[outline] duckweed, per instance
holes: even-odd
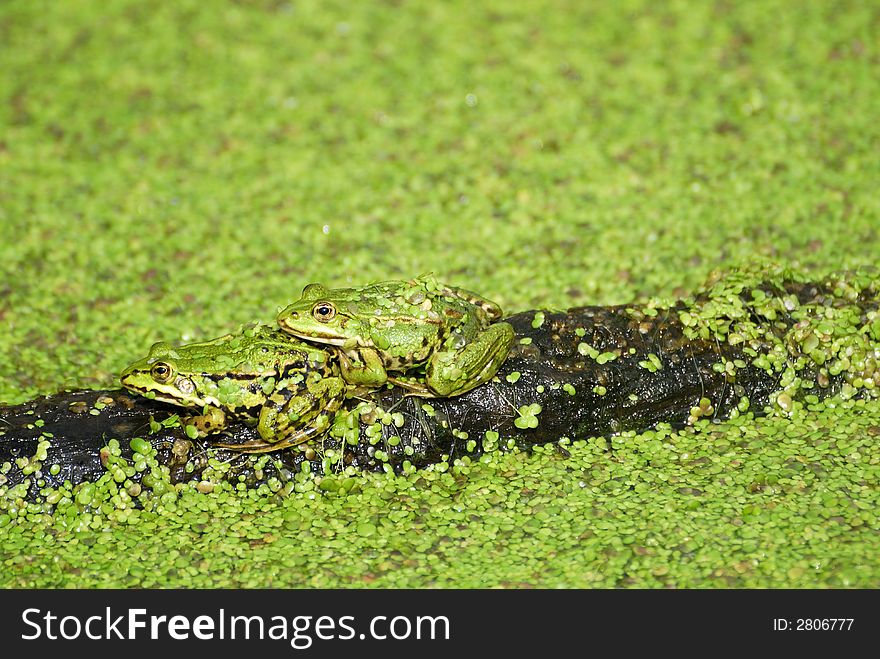
[[[519,416],[515,419],[514,423],[517,428],[523,429],[536,428],[539,422],[537,417],[542,410],[542,405],[535,403],[522,406],[518,409]]]

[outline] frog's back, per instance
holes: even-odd
[[[308,347],[296,340],[288,337],[278,330],[259,324],[242,327],[238,333],[225,335],[211,340],[186,345],[171,350],[177,358],[176,362],[181,372],[213,374],[228,372],[256,374],[264,374],[276,372],[281,363],[304,363]]]
[[[451,298],[460,300],[470,305],[475,306],[482,310],[490,323],[502,318],[503,313],[499,305],[469,290],[449,285],[443,284],[441,290],[441,294]]]
[[[466,317],[474,307],[479,309],[487,322],[492,322],[501,318],[502,310],[497,304],[471,291],[439,282],[433,275],[423,275],[410,280],[394,280],[377,282],[360,288],[320,289],[320,298],[329,300],[338,306],[344,313],[362,319],[391,319],[405,323],[410,315],[414,322],[440,322],[446,311],[457,312]],[[316,293],[308,298],[317,299]]]

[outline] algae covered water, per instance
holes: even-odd
[[[829,7],[779,1],[726,4],[456,3],[350,6],[340,3],[158,4],[119,1],[110,4],[5,2],[0,11],[5,46],[0,53],[0,319],[0,400],[15,404],[69,387],[112,388],[119,370],[156,340],[186,342],[220,335],[248,321],[269,320],[314,280],[339,287],[428,272],[497,300],[506,311],[679,298],[694,290],[709,271],[757,256],[824,273],[878,263],[877,141],[876,8],[858,2]],[[877,587],[880,573],[876,551],[880,414],[876,400],[840,397],[806,405],[794,415],[730,420],[580,439],[564,447],[500,452],[397,474],[355,474],[352,486],[330,492],[304,472],[286,498],[266,489],[169,487],[148,510],[112,505],[90,509],[85,495],[57,508],[13,505],[0,514],[0,562],[4,586],[220,586]]]

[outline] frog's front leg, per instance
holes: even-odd
[[[377,388],[387,383],[388,377],[382,358],[376,350],[369,348],[360,348],[350,352],[341,348],[338,352],[340,372],[345,381],[351,384]]]
[[[490,380],[507,357],[515,337],[514,329],[510,324],[501,322],[490,325],[472,340],[460,348],[442,350],[435,353],[426,365],[426,383],[435,395],[443,397],[460,395]]]

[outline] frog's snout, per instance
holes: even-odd
[[[127,385],[134,370],[130,367],[125,368],[120,375],[119,380],[122,385]]]
[[[119,377],[119,380],[122,385],[126,387],[132,386],[136,384],[137,378],[139,371],[138,364],[136,363],[128,366],[122,371]]]
[[[279,315],[278,320],[279,324],[283,327],[290,327],[291,324],[297,322],[300,317],[300,313],[296,311],[285,311]]]

